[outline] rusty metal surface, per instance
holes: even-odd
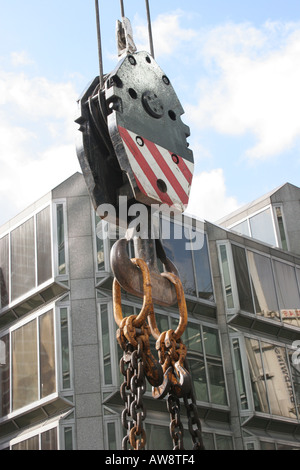
[[[143,278],[142,271],[132,262],[127,253],[127,239],[119,239],[113,246],[111,250],[111,266],[114,276],[125,291],[140,298],[144,298]],[[177,295],[176,290],[168,279],[164,278],[161,273],[151,270],[150,275],[152,290],[152,299],[154,303],[163,306],[170,306],[176,304],[177,300]],[[172,270],[173,274],[178,274],[177,269],[169,259],[166,266],[170,270]]]

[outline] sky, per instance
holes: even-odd
[[[213,222],[251,201],[287,182],[300,187],[300,0],[149,0],[153,32],[155,59],[171,81],[185,112],[181,120],[190,127],[189,144],[194,153],[195,167],[188,212]],[[80,169],[75,144],[78,128],[74,121],[78,114],[77,101],[84,89],[99,73],[94,0],[0,0],[0,226]],[[116,21],[121,18],[119,0],[99,1],[104,73],[110,73],[118,63],[115,30]],[[145,1],[141,0],[124,0],[125,14],[131,21],[135,42],[139,50],[149,50]]]

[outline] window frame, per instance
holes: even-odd
[[[33,313],[24,317],[17,323],[10,327],[2,330],[0,339],[7,334],[9,335],[9,369],[10,385],[9,410],[8,414],[0,418],[0,424],[8,420],[28,412],[37,407],[41,407],[60,395],[59,382],[59,375],[60,362],[57,349],[57,323],[55,307],[55,303],[49,303]],[[15,410],[13,410],[12,391],[13,391],[12,376],[13,373],[12,368],[13,355],[12,348],[12,336],[13,332],[23,327],[27,324],[34,321],[35,321],[37,326],[36,330],[37,344],[37,358],[38,380],[38,399],[30,403]],[[40,361],[39,320],[40,316],[52,310],[54,338],[55,379],[55,391],[43,398],[41,398],[40,380],[41,379],[40,366]]]
[[[248,408],[243,410],[240,403],[240,398],[239,399],[239,409],[242,417],[249,417],[249,414],[264,417],[273,418],[273,417],[290,421],[298,421],[300,418],[300,401],[298,405],[295,392],[294,383],[290,363],[287,357],[287,366],[292,387],[293,395],[295,402],[295,407],[297,416],[294,418],[273,414],[270,399],[270,393],[266,384],[266,392],[268,405],[270,412],[255,411],[254,397],[252,390],[251,377],[246,349],[246,338],[258,341],[260,350],[260,356],[262,361],[263,375],[267,378],[265,359],[264,358],[262,348],[262,343],[267,343],[280,348],[284,348],[285,354],[294,351],[291,345],[281,342],[275,340],[267,337],[254,335],[250,333],[239,333],[235,332],[230,334],[230,339],[231,355],[234,367],[234,377],[237,395],[239,397],[240,397],[236,372],[236,364],[234,352],[233,341],[238,339],[240,346],[240,355],[245,386]]]
[[[278,236],[277,226],[274,214],[273,205],[274,204],[268,204],[262,208],[244,217],[237,222],[233,222],[235,223],[229,225],[228,228],[229,229],[234,232],[242,235],[243,236],[257,240],[268,245],[269,246],[273,246],[280,247]],[[258,215],[263,212],[268,211],[266,210],[270,210],[271,219],[272,223],[273,231],[276,244],[274,245],[268,243],[262,240],[253,237],[251,228],[250,219]],[[247,235],[238,231],[234,230],[234,227],[244,222],[246,221],[247,223],[248,230],[250,235]]]
[[[69,253],[68,230],[67,207],[67,202],[65,198],[60,199],[56,199],[52,200],[52,238],[53,236],[52,247],[53,252],[52,255],[52,260],[54,277],[59,279],[60,281],[64,281],[69,279]],[[63,274],[59,274],[58,251],[58,233],[57,206],[63,205],[64,232],[64,242],[65,260],[66,272]]]

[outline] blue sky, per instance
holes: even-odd
[[[195,168],[189,211],[203,218],[214,221],[233,210],[286,182],[299,186],[300,156],[300,2],[296,0],[187,0],[150,0],[150,4],[156,61],[170,78],[185,110],[184,120],[191,128],[190,147],[194,150]],[[86,86],[98,73],[97,45],[94,0],[0,0],[0,225],[12,217],[76,171],[80,170],[75,149],[76,123],[76,100]],[[109,72],[117,65],[115,32],[115,23],[120,17],[120,2],[99,0],[100,9],[104,71]],[[148,49],[145,2],[141,0],[124,0],[126,16],[132,21],[135,41],[139,49]]]

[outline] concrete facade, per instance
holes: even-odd
[[[111,287],[113,278],[109,263],[110,240],[97,240],[96,232],[100,226],[90,202],[82,174],[76,173],[35,204],[0,228],[0,257],[2,277],[1,286],[0,339],[3,349],[0,372],[1,386],[0,449],[39,449],[119,450],[124,432],[121,421],[123,406],[120,396],[119,358],[122,354],[116,342]],[[292,360],[293,342],[300,339],[300,236],[300,188],[287,184],[217,224],[201,222],[206,242],[198,252],[184,251],[181,242],[170,240],[165,245],[168,256],[173,256],[185,286],[189,320],[185,337],[206,448],[236,450],[274,448],[300,448],[300,417],[298,407],[300,375]],[[52,277],[15,300],[11,300],[10,292],[14,282],[12,263],[7,263],[6,253],[12,253],[14,248],[11,233],[47,206],[51,208]],[[28,399],[20,408],[14,404],[14,392],[24,378],[15,369],[16,353],[36,355],[35,349],[19,340],[20,334],[36,324],[39,332],[46,312],[53,313],[53,346],[55,355],[48,345],[46,359],[56,358],[49,374],[55,376],[56,388],[43,397],[40,385],[34,389],[35,372],[29,372],[24,393]],[[290,250],[267,244],[228,229],[233,224],[270,206],[275,207],[280,203]],[[153,400],[149,386],[143,400],[148,413],[144,423],[147,436],[147,449],[172,449],[172,441],[169,435],[169,415],[164,401]],[[170,308],[157,307],[156,314],[165,328],[171,328],[179,317],[175,306]],[[141,300],[131,295],[122,293],[123,307],[129,315],[140,310]],[[37,373],[42,384],[45,364],[42,341],[37,347]],[[290,305],[281,290],[280,280],[290,275]],[[190,449],[187,415],[182,405],[182,421],[185,428],[185,446]],[[24,358],[24,370],[31,370]],[[63,207],[63,223],[58,215]],[[189,227],[196,224],[191,218]]]

